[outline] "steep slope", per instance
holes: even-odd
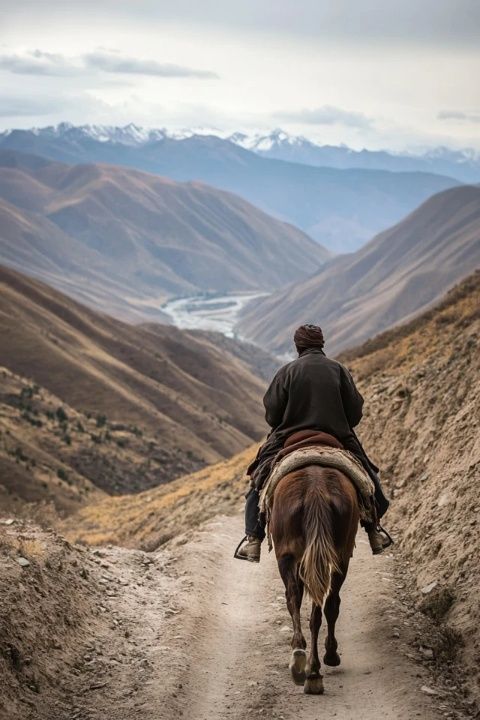
[[[299,230],[272,218],[235,196],[197,183],[180,183],[124,168],[94,165],[72,167],[17,153],[0,151],[0,259],[16,268],[44,279],[81,300],[128,318],[163,318],[160,307],[166,297],[203,292],[224,292],[243,290],[271,290],[295,279],[304,278],[323,263],[329,253]]]
[[[361,434],[379,464],[393,500],[387,517],[398,526],[398,541],[416,579],[415,595],[420,607],[436,621],[447,621],[452,651],[456,649],[473,691],[478,695],[480,636],[478,549],[480,542],[480,508],[478,492],[480,473],[480,421],[478,410],[480,403],[480,271],[476,273],[450,292],[441,304],[407,325],[383,334],[342,358],[360,382],[361,391],[367,399],[365,416],[361,424]]]
[[[130,493],[156,486],[172,477],[187,472],[198,465],[188,451],[184,454],[167,447],[151,432],[129,423],[111,421],[103,414],[85,414],[77,411],[44,388],[12,373],[5,368],[0,368],[0,505],[3,511],[19,516],[34,517],[43,524],[53,524],[58,515],[64,516],[105,493],[112,494]]]
[[[384,170],[344,169],[311,166],[262,157],[217,136],[195,135],[183,138],[161,137],[139,145],[127,145],[113,141],[101,141],[70,127],[61,132],[16,130],[3,137],[0,147],[45,156],[57,161],[73,163],[98,162],[114,163],[166,176],[178,181],[198,180],[235,193],[267,212],[294,224],[334,252],[343,252],[356,249],[378,232],[392,225],[434,193],[459,184],[457,180],[446,176],[420,172],[391,172]]]
[[[257,446],[253,446],[230,459],[177,479],[170,483],[136,495],[111,498],[90,503],[61,523],[60,528],[70,540],[95,545],[113,543],[128,547],[135,547],[150,551],[155,550],[173,537],[194,527],[220,513],[241,512],[242,499],[248,486],[245,471],[255,454]]]
[[[329,353],[335,353],[395,324],[406,320],[439,298],[446,290],[480,264],[480,187],[464,186],[435,195],[399,224],[375,238],[357,253],[336,258],[304,283],[292,285],[284,291],[248,305],[239,324],[239,330],[246,337],[277,352],[290,352],[294,328],[303,322],[317,322],[324,328]]]
[[[6,268],[0,268],[0,365],[46,390],[75,411],[101,419],[101,437],[115,429],[146,436],[152,447],[137,467],[137,479],[133,481],[134,470],[115,473],[118,451],[109,453],[104,466],[110,477],[101,480],[101,464],[84,476],[110,491],[125,491],[129,486],[138,489],[170,480],[180,474],[239,451],[263,433],[263,422],[260,400],[264,385],[243,361],[226,350],[218,348],[204,337],[166,326],[156,326],[154,330],[127,325],[89,310],[47,286]],[[57,428],[61,437],[72,432]],[[114,450],[116,436],[110,439]],[[145,452],[143,447],[138,449],[139,456]]]

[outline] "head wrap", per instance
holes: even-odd
[[[323,349],[324,345],[324,339],[322,329],[318,326],[311,324],[306,324],[301,326],[295,331],[294,338],[294,342],[296,347],[299,352],[309,348]]]

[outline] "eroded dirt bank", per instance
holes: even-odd
[[[416,610],[404,600],[402,582],[394,579],[394,556],[372,558],[361,534],[345,589],[338,630],[342,667],[325,670],[325,696],[306,696],[292,684],[287,669],[291,628],[273,555],[265,554],[259,567],[233,560],[231,554],[242,528],[240,518],[219,517],[187,536],[180,536],[155,554],[111,547],[83,551],[69,546],[54,535],[15,524],[3,526],[1,605],[13,608],[1,628],[2,720],[160,720],[183,716],[196,720],[245,720],[252,717],[315,720],[324,715],[341,719],[400,720],[468,717],[447,663],[441,673],[419,662],[426,630]],[[23,566],[17,560],[23,556],[31,564]],[[309,634],[305,607],[305,632]]]

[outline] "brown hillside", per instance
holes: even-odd
[[[405,326],[389,332],[341,358],[351,369],[365,397],[365,416],[360,426],[360,433],[368,450],[382,468],[382,477],[392,499],[392,505],[385,519],[387,527],[394,530],[397,551],[403,560],[399,564],[407,578],[398,578],[402,588],[406,587],[417,606],[436,623],[444,622],[442,653],[448,652],[450,658],[456,653],[461,666],[471,672],[470,689],[478,695],[478,676],[480,641],[478,550],[480,539],[478,486],[480,462],[479,428],[480,384],[480,356],[478,346],[480,335],[480,276],[478,272],[448,294],[441,304]],[[254,446],[241,455],[160,488],[131,497],[111,498],[86,506],[65,522],[64,529],[71,538],[94,544],[109,542],[150,549],[156,548],[176,533],[220,512],[240,511],[246,483],[243,473],[255,450]],[[442,675],[443,656],[434,658]]]
[[[242,360],[210,343],[207,338],[166,326],[158,326],[153,330],[128,325],[87,309],[47,286],[6,268],[0,268],[0,364],[50,392],[75,411],[94,416],[105,415],[108,423],[135,427],[151,439],[160,453],[154,482],[146,479],[143,487],[169,480],[188,470],[193,470],[239,451],[261,435],[264,427],[260,400],[264,385]],[[110,490],[116,486],[113,480],[106,484]],[[139,468],[142,478],[149,476]],[[134,484],[139,490],[143,481]]]
[[[246,309],[238,328],[244,336],[277,352],[291,352],[291,340],[295,327],[304,322],[316,322],[323,327],[327,340],[327,349],[332,354],[356,344],[393,325],[404,322],[436,301],[453,285],[480,265],[480,187],[465,186],[447,190],[432,197],[399,224],[380,234],[357,252],[336,258],[305,282],[296,284],[265,299],[252,302]]]
[[[416,582],[413,592],[421,608],[436,621],[445,620],[454,646],[457,636],[466,646],[457,650],[462,664],[472,671],[471,689],[478,691],[480,644],[478,549],[480,545],[480,505],[478,491],[480,476],[480,355],[480,271],[449,293],[439,306],[405,326],[384,334],[342,358],[354,373],[366,398],[366,413],[360,427],[365,443],[381,467],[392,498],[387,523],[394,522],[398,529],[398,543]]]
[[[230,459],[211,466],[162,486],[136,495],[111,498],[87,505],[62,523],[61,530],[72,541],[98,545],[112,543],[152,551],[178,534],[190,531],[206,520],[220,513],[241,512],[243,496],[248,486],[244,472],[256,453],[257,446],[253,446]]]
[[[54,523],[58,515],[65,516],[87,503],[101,498],[106,493],[130,493],[157,485],[165,480],[165,467],[173,467],[176,474],[187,472],[195,465],[189,455],[176,449],[164,448],[158,438],[134,425],[109,421],[101,414],[87,416],[77,411],[43,388],[12,373],[4,368],[0,368],[0,506],[4,512],[19,516],[34,517],[43,524]]]
[[[236,196],[196,182],[180,183],[131,169],[105,165],[68,166],[0,150],[0,220],[3,216],[0,243],[0,260],[15,268],[40,278],[80,300],[124,319],[162,319],[161,304],[167,297],[209,291],[222,292],[278,288],[295,279],[305,278],[326,260],[328,252],[298,229],[273,218]]]

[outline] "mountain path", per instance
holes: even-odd
[[[373,558],[362,533],[358,537],[356,550],[344,588],[337,635],[342,662],[340,668],[323,667],[325,694],[321,696],[304,695],[301,687],[293,685],[287,668],[290,653],[291,625],[273,552],[269,554],[265,544],[260,565],[236,561],[231,556],[242,531],[241,518],[221,517],[171,542],[169,547],[152,554],[110,547],[94,551],[106,588],[105,611],[111,615],[110,631],[98,637],[95,646],[87,649],[78,687],[70,688],[71,703],[57,715],[64,720],[156,720],[184,717],[193,720],[242,720],[264,718],[319,720],[322,716],[344,720],[411,720],[415,718],[461,718],[443,689],[435,688],[428,670],[411,655],[411,621],[407,606],[398,596],[392,570],[394,555]],[[308,602],[303,605],[303,629],[308,642]],[[318,642],[323,646],[324,626]],[[427,686],[432,695],[421,688]]]

